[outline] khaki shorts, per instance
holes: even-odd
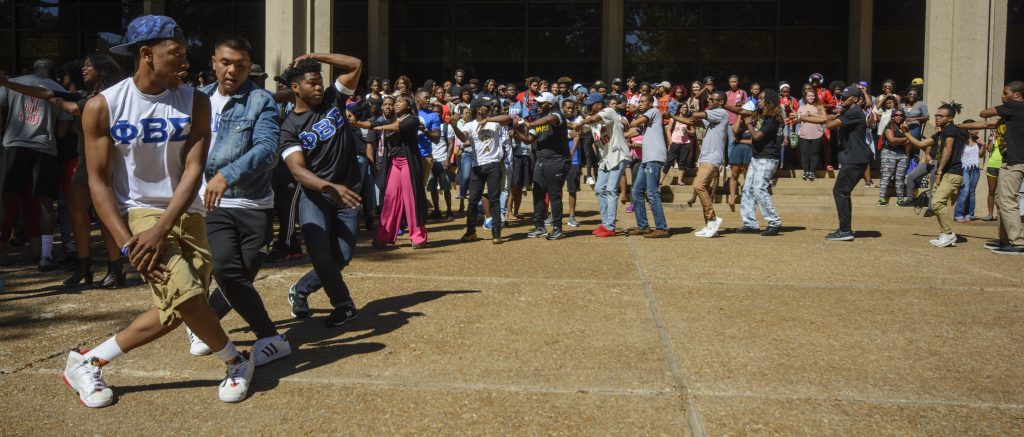
[[[187,300],[196,296],[209,297],[209,287],[211,282],[212,262],[207,236],[204,217],[197,213],[185,213],[178,220],[167,237],[160,263],[167,265],[168,271],[165,283],[155,284],[147,281],[152,291],[154,305],[160,312],[160,322],[166,326],[181,318],[176,308]],[[165,211],[156,209],[130,209],[127,220],[132,233],[137,234],[153,227]]]

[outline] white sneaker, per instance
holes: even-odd
[[[66,384],[78,393],[82,404],[90,408],[98,408],[110,405],[113,399],[113,392],[105,383],[102,373],[102,368],[91,360],[87,362],[79,352],[72,350],[68,356],[66,367],[63,374],[63,379]]]
[[[704,225],[706,226],[702,228],[694,233],[693,235],[697,237],[707,237],[708,225]]]
[[[717,216],[715,220],[707,223],[707,231],[705,237],[712,238],[718,235],[718,231],[724,220],[720,217]]]
[[[206,344],[188,328],[186,327],[185,331],[188,339],[190,343],[190,353],[195,356],[201,356],[210,355],[212,352],[208,345]]]
[[[254,374],[255,364],[242,352],[237,359],[241,361],[228,365],[225,378],[222,382],[219,388],[219,397],[221,401],[228,403],[240,402],[246,398],[249,384]]]
[[[254,365],[258,367],[266,364],[281,358],[288,357],[291,353],[291,349],[290,344],[284,335],[275,336],[258,339],[253,346],[252,350],[252,354]]]
[[[595,179],[591,176],[588,176],[586,180],[586,183],[589,185],[595,185],[596,183]]]
[[[937,239],[929,241],[934,247],[950,247],[955,245],[957,239],[955,233],[952,232],[947,234],[945,233],[939,235]]]

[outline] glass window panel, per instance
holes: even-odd
[[[784,29],[779,32],[779,51],[777,59],[779,66],[779,80],[786,80],[793,84],[802,84],[813,72],[819,72],[829,80],[845,76],[845,71],[848,37],[848,33],[844,31],[804,29]]]
[[[236,2],[234,8],[235,20],[234,24],[236,29],[256,30],[261,31],[265,29],[265,22],[266,6],[261,2]]]
[[[667,79],[674,80],[695,79],[699,73],[697,52],[698,36],[696,31],[630,31],[626,33],[625,48],[624,69],[627,75],[636,75],[643,80],[653,81]]]
[[[523,28],[525,16],[523,4],[474,4],[472,5],[454,5],[452,12],[452,18],[458,27],[471,28]]]
[[[62,4],[59,6],[48,6],[44,5],[28,6],[15,6],[16,21],[16,25],[19,30],[41,30],[64,29],[76,29],[78,24],[78,7],[74,4]]]
[[[1018,54],[1024,52],[1024,26],[1011,27],[1007,29],[1006,54]],[[1005,81],[1024,80],[1024,57],[1014,55],[1006,56],[1005,67]]]
[[[738,74],[742,83],[757,81],[764,83],[771,83],[775,81],[775,31],[702,31],[700,52],[701,56],[702,73],[719,77],[727,76],[731,74]]]
[[[846,29],[848,21],[849,5],[849,0],[819,0],[815,1],[783,1],[779,2],[780,26],[811,26],[815,27],[826,26],[840,26]]]
[[[700,4],[693,2],[655,3],[629,2],[624,5],[625,29],[642,29],[698,27],[700,14]]]
[[[409,28],[444,28],[452,25],[452,13],[451,6],[446,2],[428,2],[394,1],[389,4],[389,12],[392,28],[396,29]],[[458,8],[464,8],[461,4]]]
[[[365,31],[347,32],[337,30],[333,32],[333,50],[337,52],[353,56],[366,61],[368,53],[368,37]]]
[[[1008,27],[1015,27],[1024,26],[1024,0],[1009,0],[1007,6],[1007,11]]]
[[[597,62],[595,55],[600,49],[600,32],[596,30],[535,30],[528,33],[528,44],[529,62],[571,62],[576,61]]]
[[[232,6],[229,2],[216,2],[183,0],[167,2],[167,14],[176,20],[188,36],[193,31],[215,29],[231,29]]]
[[[19,32],[17,40],[19,60],[17,59],[18,67],[23,70],[30,68],[33,62],[37,59],[46,57],[53,60],[59,65],[63,63],[80,57],[79,40],[77,33],[24,32]]]
[[[0,29],[9,29],[13,27],[12,7],[10,3],[5,1],[0,1]]]
[[[903,89],[908,86],[911,80],[916,77],[923,77],[924,29],[876,29],[873,38],[872,63],[872,76],[876,82],[889,77],[895,81],[898,89]]]
[[[763,27],[774,27],[776,23],[776,16],[777,10],[775,1],[742,2],[704,1],[701,5],[701,24],[705,27],[738,28]]]
[[[333,25],[335,29],[347,29],[361,30],[365,32],[368,26],[368,9],[367,0],[361,1],[335,1],[333,7],[334,17],[334,21]]]
[[[9,75],[14,76],[17,72],[14,65],[14,41],[12,32],[0,32],[0,70],[6,71]]]
[[[926,8],[924,0],[875,0],[873,12],[873,26],[878,27],[924,27],[925,14]]]
[[[531,3],[528,8],[529,26],[534,27],[568,27],[577,28],[586,27],[599,28],[601,24],[601,6],[599,1],[581,3],[547,2]]]
[[[97,2],[84,5],[81,9],[81,21],[83,28],[92,29],[99,29],[123,32],[132,19],[143,14],[143,6],[141,1],[137,1],[126,4],[119,2]]]
[[[520,30],[495,30],[491,31],[478,31],[456,32],[455,37],[455,65],[465,69],[468,77],[489,77],[501,80],[520,79],[524,70],[525,61],[524,32]],[[440,77],[447,77],[449,73]]]

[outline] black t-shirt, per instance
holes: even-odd
[[[882,138],[883,143],[883,147],[889,150],[896,152],[905,153],[906,148],[905,144],[896,145],[890,143],[883,133]],[[886,128],[892,130],[892,134],[894,138],[899,138],[904,136],[904,134],[895,123],[891,122]]]
[[[333,84],[326,89],[322,103],[308,111],[302,113],[290,112],[281,125],[279,151],[283,157],[298,148],[304,153],[307,168],[323,180],[333,183],[344,185],[350,189],[358,191],[361,182],[356,159],[357,147],[361,152],[366,146],[351,129],[347,120],[345,107],[346,97],[337,90],[337,84]]]
[[[383,139],[385,151],[388,157],[405,157],[412,156],[419,157],[418,146],[419,118],[414,116],[407,116],[399,122],[399,132],[382,132],[381,135]],[[373,124],[377,125],[385,125],[394,122],[393,121],[377,122]]]
[[[963,175],[962,158],[963,152],[965,145],[959,130],[953,123],[949,123],[941,132],[939,132],[932,136],[935,143],[932,148],[941,154],[945,147],[945,143],[948,138],[954,138],[953,147],[949,158],[944,169],[938,169],[945,174]]]
[[[561,113],[557,112],[550,112],[558,118],[558,124],[543,126],[534,128],[536,135],[536,139],[535,146],[537,159],[541,161],[560,160],[569,159],[570,155],[569,151],[568,142],[567,125]]]
[[[843,122],[839,129],[840,150],[838,154],[839,163],[844,164],[860,164],[869,163],[872,159],[872,153],[866,141],[866,121],[864,112],[859,106],[853,105],[837,117]]]
[[[1024,163],[1024,102],[1014,101],[1008,101],[1002,105],[995,107],[996,111],[1006,126],[1005,133],[1003,139],[1005,143],[1006,152],[1002,154],[1002,162],[1006,164],[1017,164]]]
[[[752,140],[753,157],[761,159],[780,159],[780,148],[778,139],[780,127],[778,121],[774,118],[767,118],[762,120],[758,130],[765,135],[759,140]]]

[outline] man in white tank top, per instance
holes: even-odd
[[[134,267],[147,279],[155,306],[141,314],[126,328],[88,352],[71,350],[63,376],[87,407],[109,406],[114,396],[102,378],[102,367],[124,353],[162,337],[184,322],[227,364],[227,376],[218,390],[222,402],[243,401],[255,366],[231,343],[207,301],[212,269],[204,222],[205,209],[197,196],[210,136],[210,101],[191,87],[180,83],[189,65],[183,34],[171,17],[145,16],[132,20],[126,32],[129,43],[111,48],[111,53],[133,57],[136,67],[134,75],[90,100],[83,111],[83,126],[88,162],[90,190],[97,213]]]

